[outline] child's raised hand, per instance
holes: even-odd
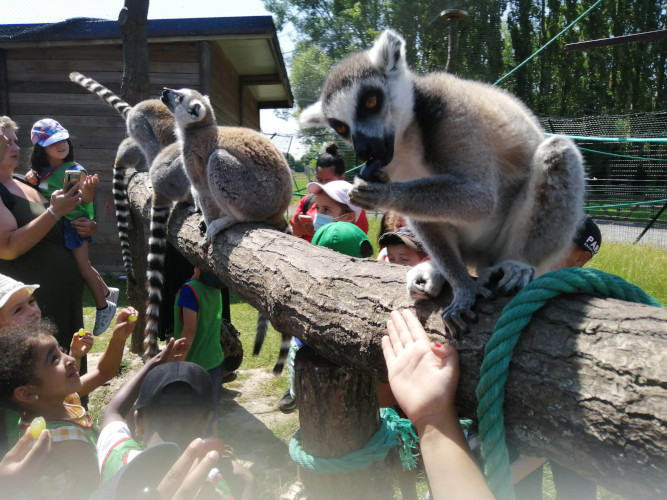
[[[3,493],[8,493],[4,488],[10,484],[15,485],[19,488],[25,487],[24,481],[33,480],[40,476],[40,467],[51,451],[52,443],[50,432],[46,430],[41,432],[40,437],[36,441],[32,438],[29,427],[14,446],[5,455],[0,462],[0,478],[12,479],[11,483],[3,481]]]
[[[121,311],[117,316],[116,320],[116,324],[113,331],[113,336],[122,335],[126,340],[130,335],[134,328],[138,314],[137,310],[130,306],[123,309]]]
[[[35,171],[31,169],[26,173],[25,178],[31,185],[36,186],[39,184],[39,179],[36,172]]]
[[[387,324],[388,335],[382,338],[382,347],[387,366],[389,382],[396,400],[408,416],[418,428],[432,419],[440,418],[444,412],[454,411],[454,402],[459,373],[458,353],[452,346],[435,344],[431,342],[414,312],[408,309],[401,311],[392,311],[390,319]]]
[[[174,342],[174,345],[171,357],[171,360],[176,361],[184,361],[189,351],[190,346],[189,346],[186,338],[180,338]]]
[[[88,353],[89,353],[94,343],[94,337],[91,332],[87,332],[82,329],[74,333],[72,339],[70,346],[70,355],[76,359],[80,359]],[[83,335],[80,333],[83,332]]]
[[[94,197],[94,190],[100,183],[98,173],[93,175],[87,175],[85,179],[82,183],[80,187],[83,195],[83,199],[84,203],[88,203],[92,201]]]

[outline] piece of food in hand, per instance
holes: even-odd
[[[31,436],[33,439],[37,439],[40,435],[42,431],[46,429],[46,422],[44,418],[40,416],[41,417],[35,417],[31,422],[29,427]]]
[[[82,327],[80,330],[79,328],[78,335],[79,337],[83,337],[85,334],[86,333],[84,329]]]
[[[389,177],[384,170],[381,161],[377,159],[369,159],[362,167],[358,175],[362,179],[368,182],[379,182],[384,183],[389,181]]]
[[[138,318],[139,317],[135,314],[131,314],[128,316],[128,320],[131,322],[136,322]]]

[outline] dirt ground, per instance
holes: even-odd
[[[278,498],[296,479],[296,467],[289,457],[288,448],[289,439],[298,427],[298,412],[284,414],[278,410],[276,396],[267,394],[266,388],[273,376],[270,372],[260,369],[238,370],[238,379],[223,386],[219,408],[218,435],[228,445],[232,447],[237,458],[252,471],[262,491],[258,498],[264,500]],[[132,375],[141,368],[142,362],[138,356],[126,352],[125,359],[129,360],[129,367],[119,376],[113,379],[108,385],[92,394],[90,408],[102,407]],[[90,354],[89,366],[94,366],[99,358],[100,354]]]

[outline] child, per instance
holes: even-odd
[[[570,246],[570,251],[566,257],[557,268],[576,267],[582,267],[597,254],[601,246],[602,239],[600,229],[591,217],[586,215],[580,223],[576,233]]]
[[[386,248],[387,260],[391,263],[407,266],[413,266],[429,259],[428,255],[424,249],[421,243],[414,235],[408,226],[403,226],[392,232],[387,232],[381,235],[379,239],[380,246]]]
[[[210,376],[214,394],[214,400],[218,402],[222,380],[222,364],[224,357],[220,341],[222,310],[221,282],[216,276],[196,267],[190,280],[183,285],[176,296],[174,306],[174,339],[185,339],[175,354],[174,359],[178,361],[189,361],[197,364],[206,370]]]
[[[355,223],[359,218],[362,211],[360,207],[351,204],[349,200],[349,195],[352,185],[346,181],[342,180],[335,180],[325,184],[314,182],[308,183],[307,190],[315,195],[315,203],[317,211],[313,221],[313,224],[315,232],[326,224],[339,221]]]
[[[82,190],[82,204],[63,218],[65,246],[72,251],[79,270],[95,301],[97,309],[93,335],[100,335],[108,328],[116,312],[119,289],[107,287],[99,274],[90,264],[88,243],[93,239],[89,236],[81,238],[70,222],[80,217],[94,218],[93,203],[94,188],[99,182],[97,175],[84,177],[74,188]],[[38,186],[41,193],[48,199],[54,191],[62,189],[65,170],[78,170],[86,174],[85,169],[73,161],[73,148],[68,131],[53,119],[46,118],[36,122],[32,127],[31,138],[34,147],[31,157],[32,171],[25,177],[32,183]]]
[[[97,445],[99,464],[103,480],[110,478],[125,464],[133,460],[145,448],[164,442],[175,442],[181,450],[186,450],[194,440],[206,436],[216,405],[209,377],[206,371],[195,363],[174,361],[165,363],[172,355],[174,344],[173,338],[165,350],[146,364],[111,400],[105,411],[102,430]],[[223,469],[229,467],[230,473],[225,475],[233,485],[235,478],[240,478],[237,499],[253,499],[252,485],[253,479],[249,471],[233,460],[222,459],[217,466]],[[136,399],[134,415],[136,435],[141,437],[142,445],[133,438],[123,417],[131,408]],[[216,478],[216,487],[227,498],[230,494],[230,487],[222,477],[219,469],[213,469],[208,476]],[[216,441],[208,438],[209,443]]]
[[[129,316],[137,312],[131,308],[126,308],[119,315],[109,346],[100,360],[97,368],[81,376],[76,369],[74,358],[62,352],[48,325],[43,322],[37,324],[14,326],[0,336],[0,350],[5,354],[0,361],[0,404],[21,413],[20,427],[25,430],[36,417],[43,417],[51,434],[53,455],[42,471],[42,477],[36,479],[43,491],[45,497],[75,498],[86,497],[99,483],[99,474],[95,465],[95,434],[92,428],[92,419],[80,403],[80,397],[89,393],[116,375],[121,360],[126,339],[131,333],[135,323],[128,321]]]
[[[41,318],[41,311],[32,293],[41,285],[26,285],[7,276],[0,274],[0,334],[6,329],[16,325],[37,323]],[[87,331],[82,335],[74,331],[70,347],[70,355],[76,359],[78,369],[80,365],[81,358],[89,352],[94,342],[93,336]]]
[[[321,184],[325,184],[332,181],[339,180],[345,180],[345,165],[343,157],[337,153],[338,147],[335,142],[330,142],[326,148],[326,152],[318,157],[316,161],[316,181]],[[314,234],[313,220],[317,212],[315,204],[315,196],[311,193],[301,199],[290,222],[292,234],[310,242]],[[365,233],[368,233],[369,226],[365,211],[361,210],[359,217],[354,223]]]

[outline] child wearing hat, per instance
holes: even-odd
[[[349,199],[349,195],[352,185],[346,181],[342,180],[335,180],[325,184],[316,182],[312,182],[307,185],[308,192],[315,194],[315,199],[316,213],[313,222],[315,233],[325,225],[334,222],[346,222],[355,223],[359,218],[362,211],[361,207],[351,204]]]
[[[408,226],[403,226],[392,232],[388,232],[381,235],[379,239],[379,246],[386,248],[387,259],[390,263],[408,266],[414,266],[430,258],[419,241]]]
[[[207,438],[199,447],[203,456],[213,448],[220,453],[224,447],[219,440],[208,438],[207,429],[211,427],[210,422],[214,417],[216,405],[210,379],[206,371],[197,364],[184,361],[169,361],[173,355],[175,342],[173,338],[161,353],[148,361],[142,368],[110,401],[105,411],[102,427],[97,443],[98,460],[103,482],[107,481],[142,452],[146,448],[165,442],[175,443],[183,452],[195,441]],[[233,494],[228,483],[239,485],[236,498],[245,499],[252,498],[253,477],[251,473],[237,462],[226,457],[208,474],[221,494],[227,499]],[[135,437],[123,417],[130,411],[136,399],[134,420]]]
[[[48,199],[54,191],[64,189],[65,171],[74,170],[81,172],[80,180],[66,189],[79,189],[81,204],[62,219],[65,245],[72,252],[79,270],[95,301],[97,309],[93,335],[100,335],[108,328],[116,312],[119,292],[118,288],[108,287],[89,260],[89,244],[92,240],[91,236],[81,237],[76,230],[76,219],[83,217],[94,219],[93,200],[95,187],[99,182],[98,175],[88,176],[86,170],[73,160],[73,147],[67,130],[58,122],[50,118],[44,118],[34,124],[31,131],[31,140],[34,146],[31,157],[31,165],[32,169],[26,177],[33,185],[37,185],[40,192]],[[51,212],[54,217],[61,219],[55,213]]]
[[[580,224],[570,246],[570,250],[568,254],[557,268],[576,267],[583,267],[600,249],[602,239],[600,229],[590,216],[586,215]]]

